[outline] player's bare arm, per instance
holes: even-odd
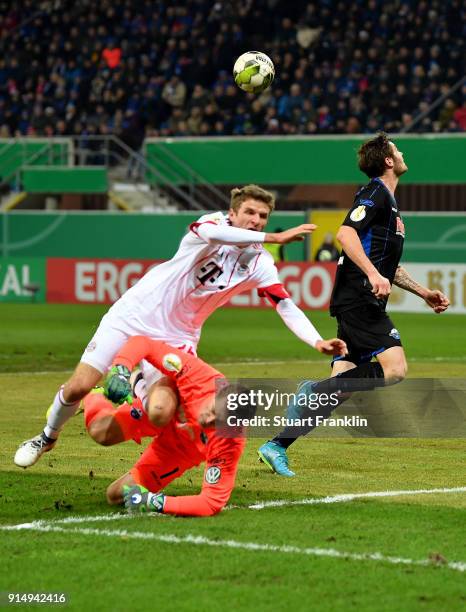
[[[431,290],[428,288],[423,286],[413,279],[403,266],[398,266],[393,283],[397,286],[424,299],[429,306],[437,313],[444,312],[448,307],[450,303],[447,297],[443,293],[438,290]]]
[[[313,232],[317,227],[316,225],[312,224],[303,224],[284,231],[276,233],[266,233],[264,241],[265,243],[286,244],[295,241],[303,241],[305,236]]]
[[[336,237],[340,243],[346,255],[367,275],[368,279],[372,286],[372,291],[377,298],[386,298],[390,293],[391,288],[389,280],[381,275],[377,270],[365,253],[357,231],[353,228],[348,226],[341,226]]]

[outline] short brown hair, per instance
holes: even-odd
[[[386,169],[385,158],[393,156],[388,135],[384,132],[380,132],[373,138],[362,144],[358,151],[358,164],[361,171],[365,173],[368,177],[373,178],[383,175]]]
[[[230,208],[236,212],[237,212],[243,202],[249,199],[257,200],[265,203],[269,208],[270,212],[272,212],[275,206],[275,198],[273,194],[258,186],[253,184],[249,184],[241,188],[235,188],[231,190],[231,195]]]

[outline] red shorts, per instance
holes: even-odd
[[[125,436],[125,440],[132,439],[137,443],[141,445],[141,438],[148,437],[158,437],[160,429],[151,423],[139,400],[136,398],[132,406],[126,403],[116,409],[114,417],[120,426]]]
[[[96,419],[111,416],[118,424],[122,431],[125,440],[132,439],[140,445],[142,437],[151,437],[153,438],[159,434],[160,429],[152,424],[142,407],[140,400],[136,398],[132,405],[125,403],[117,408],[101,393],[96,393],[90,392],[83,400],[85,420],[86,427],[89,428],[90,424]]]

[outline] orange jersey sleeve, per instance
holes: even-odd
[[[160,340],[155,340],[142,336],[135,336],[130,338],[113,359],[112,365],[123,365],[132,370],[136,364],[145,359],[166,375],[178,381],[177,385],[181,383],[186,385],[188,381],[199,378],[204,379],[219,377],[224,378],[222,374],[196,356],[191,355]]]
[[[180,360],[180,367],[190,360],[195,358],[161,341],[142,336],[134,336],[128,340],[113,359],[113,365],[123,365],[127,367],[131,370],[144,358],[165,374],[174,378],[178,372],[175,368],[176,364],[171,365],[163,358],[168,354],[175,354]]]
[[[202,489],[200,494],[191,496],[166,496],[163,513],[185,516],[212,516],[221,511],[227,503],[234,487],[238,463],[245,446],[245,440],[241,438],[221,438],[214,433],[210,438],[207,445],[206,467],[204,473]]]
[[[162,341],[156,340],[141,336],[134,336],[125,344],[113,360],[113,364],[123,365],[131,369],[142,359],[146,360],[175,381],[181,400],[185,407],[187,416],[196,421],[201,410],[215,395],[217,378],[225,379],[223,375],[212,367],[197,357],[169,345]]]

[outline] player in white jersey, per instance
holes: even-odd
[[[274,195],[257,186],[251,185],[232,191],[231,206],[227,215],[220,212],[205,215],[191,225],[173,258],[153,268],[118,300],[102,319],[98,328],[83,354],[81,360],[69,381],[60,388],[53,401],[44,432],[22,443],[16,453],[14,461],[19,467],[28,467],[36,462],[43,453],[52,449],[65,422],[74,415],[82,398],[95,386],[111,365],[114,356],[131,336],[143,335],[156,340],[161,340],[195,354],[203,323],[209,315],[238,293],[255,288],[272,303],[287,326],[302,340],[322,353],[336,355],[346,354],[346,344],[339,339],[323,340],[309,320],[293,302],[280,281],[271,255],[262,247],[262,243],[284,244],[298,240],[315,229],[314,225],[306,224],[278,233],[264,233],[264,229],[274,205]],[[143,371],[151,384],[155,381],[154,371],[145,364]],[[129,388],[129,372],[122,372],[122,376],[127,379]]]

